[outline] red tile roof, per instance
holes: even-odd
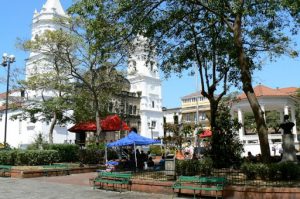
[[[274,89],[263,85],[259,85],[255,87],[254,86],[254,91],[256,96],[258,97],[267,96],[288,96],[295,95],[296,91],[297,93],[298,88],[296,87],[278,88]],[[240,99],[245,99],[247,98],[245,94],[243,93],[237,97]]]

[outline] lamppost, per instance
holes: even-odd
[[[6,96],[6,100],[5,117],[5,122],[4,139],[4,146],[6,146],[6,142],[7,128],[7,122],[8,106],[8,101],[9,85],[10,69],[10,64],[14,62],[15,62],[15,56],[13,55],[9,55],[6,53],[4,53],[2,57],[3,58],[1,66],[2,65],[4,67],[8,66],[7,67],[7,81]]]

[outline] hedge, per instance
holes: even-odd
[[[176,163],[176,171],[177,175],[193,176],[198,175],[203,175],[207,176],[211,175],[213,162],[211,158],[209,158],[205,157],[207,158],[203,158],[200,160],[177,160]]]
[[[298,164],[291,162],[285,162],[281,163],[274,163],[270,164],[256,163],[244,163],[241,167],[242,172],[245,174],[247,179],[251,180],[259,178],[265,180],[269,180],[273,181],[280,180],[284,181],[287,180],[299,180],[300,178],[300,167]]]
[[[49,150],[54,150],[58,151],[61,163],[62,162],[78,162],[79,160],[79,146],[74,144],[49,144],[45,146],[44,149]]]
[[[61,161],[60,160],[58,151],[52,150],[11,150],[9,151],[0,151],[0,164],[4,165],[23,166],[46,165],[50,164]]]
[[[94,148],[89,148],[85,149],[79,150],[79,161],[84,164],[98,164],[104,162],[105,155],[105,151],[103,150],[98,149]],[[107,159],[109,160],[118,159],[118,156],[116,151],[109,149],[107,149]]]

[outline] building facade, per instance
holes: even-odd
[[[112,114],[117,113],[130,127],[136,127],[141,135],[151,138],[161,137],[163,134],[163,124],[161,88],[161,83],[155,59],[153,59],[153,63],[149,66],[145,63],[147,62],[145,46],[147,42],[145,38],[140,37],[136,42],[137,47],[129,60],[128,75],[129,84],[128,89],[126,89],[114,97],[108,107],[108,113]],[[50,126],[49,123],[37,121],[33,123],[29,119],[23,120],[16,115],[21,115],[21,109],[8,109],[8,126],[7,143],[14,147],[24,147],[34,141],[38,134],[42,134],[47,139]],[[68,18],[59,0],[47,0],[40,11],[35,10],[32,23],[31,39],[33,40],[46,31],[60,30],[62,27],[53,19],[58,18]],[[26,62],[26,81],[33,75],[45,73],[51,70],[51,63],[47,61],[47,57],[38,52],[31,52]],[[75,134],[67,131],[73,124],[69,124],[62,126],[56,125],[53,134],[53,143],[75,142]],[[24,91],[17,91],[9,93],[10,105],[13,95],[17,96],[24,104],[28,100],[42,100],[42,93],[38,90],[28,90]],[[4,127],[4,102],[5,98],[0,98],[0,128]],[[56,91],[43,91],[43,97],[50,97],[54,95]],[[3,136],[1,133],[0,137],[3,141]]]
[[[139,35],[135,42],[136,47],[132,53],[128,61],[128,75],[127,77],[130,82],[131,86],[131,92],[139,92],[141,97],[140,108],[141,126],[140,135],[151,138],[157,138],[163,136],[163,124],[162,101],[162,95],[161,82],[157,66],[157,62],[155,57],[151,57],[149,62],[148,55],[146,51],[148,44],[147,39]]]
[[[282,123],[284,115],[290,115],[290,121],[295,124],[292,131],[294,135],[294,141],[297,146],[296,148],[299,149],[299,134],[297,131],[297,126],[295,110],[296,103],[300,101],[296,96],[297,87],[279,88],[274,89],[263,85],[259,85],[254,87],[254,91],[260,105],[260,108],[263,113],[268,127],[268,119],[267,114],[271,111],[273,111],[273,114],[277,120],[278,124]],[[237,96],[237,100],[234,101],[231,108],[231,116],[238,118],[239,123],[243,124],[239,131],[239,138],[242,142],[244,144],[245,154],[250,151],[254,154],[260,154],[260,147],[258,135],[255,129],[255,123],[253,123],[254,131],[251,132],[251,130],[246,128],[247,127],[245,119],[245,115],[248,113],[252,114],[252,110],[245,94],[240,94],[242,95]],[[272,155],[276,154],[279,155],[279,152],[282,147],[282,131],[275,132],[269,126],[268,132],[269,130],[268,140],[269,138],[270,149],[273,149]]]
[[[185,123],[193,123],[198,124],[204,129],[209,129],[210,127],[209,119],[210,111],[210,105],[209,100],[202,95],[201,95],[200,91],[193,93],[185,96],[181,98],[181,104],[182,122]]]

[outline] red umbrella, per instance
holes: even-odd
[[[101,127],[103,131],[112,131],[127,130],[129,131],[130,129],[127,124],[123,121],[121,121],[120,117],[117,115],[110,115],[112,116],[108,116],[103,120],[101,122]]]
[[[205,130],[201,133],[199,134],[200,138],[202,138],[211,137],[212,135],[212,131],[207,129]]]
[[[110,115],[112,116],[108,116],[103,120],[101,122],[101,127],[102,131],[113,131],[126,130],[130,130],[130,129],[127,124],[123,121],[122,121],[118,115]],[[78,132],[91,131],[95,132],[97,128],[96,127],[96,122],[83,122],[81,123],[75,124],[74,126],[69,129],[68,130],[68,131],[73,132]]]
[[[79,132],[92,131],[96,131],[96,123],[94,122],[81,122],[83,123],[78,123],[76,124],[72,127],[68,129],[68,131],[73,132]]]

